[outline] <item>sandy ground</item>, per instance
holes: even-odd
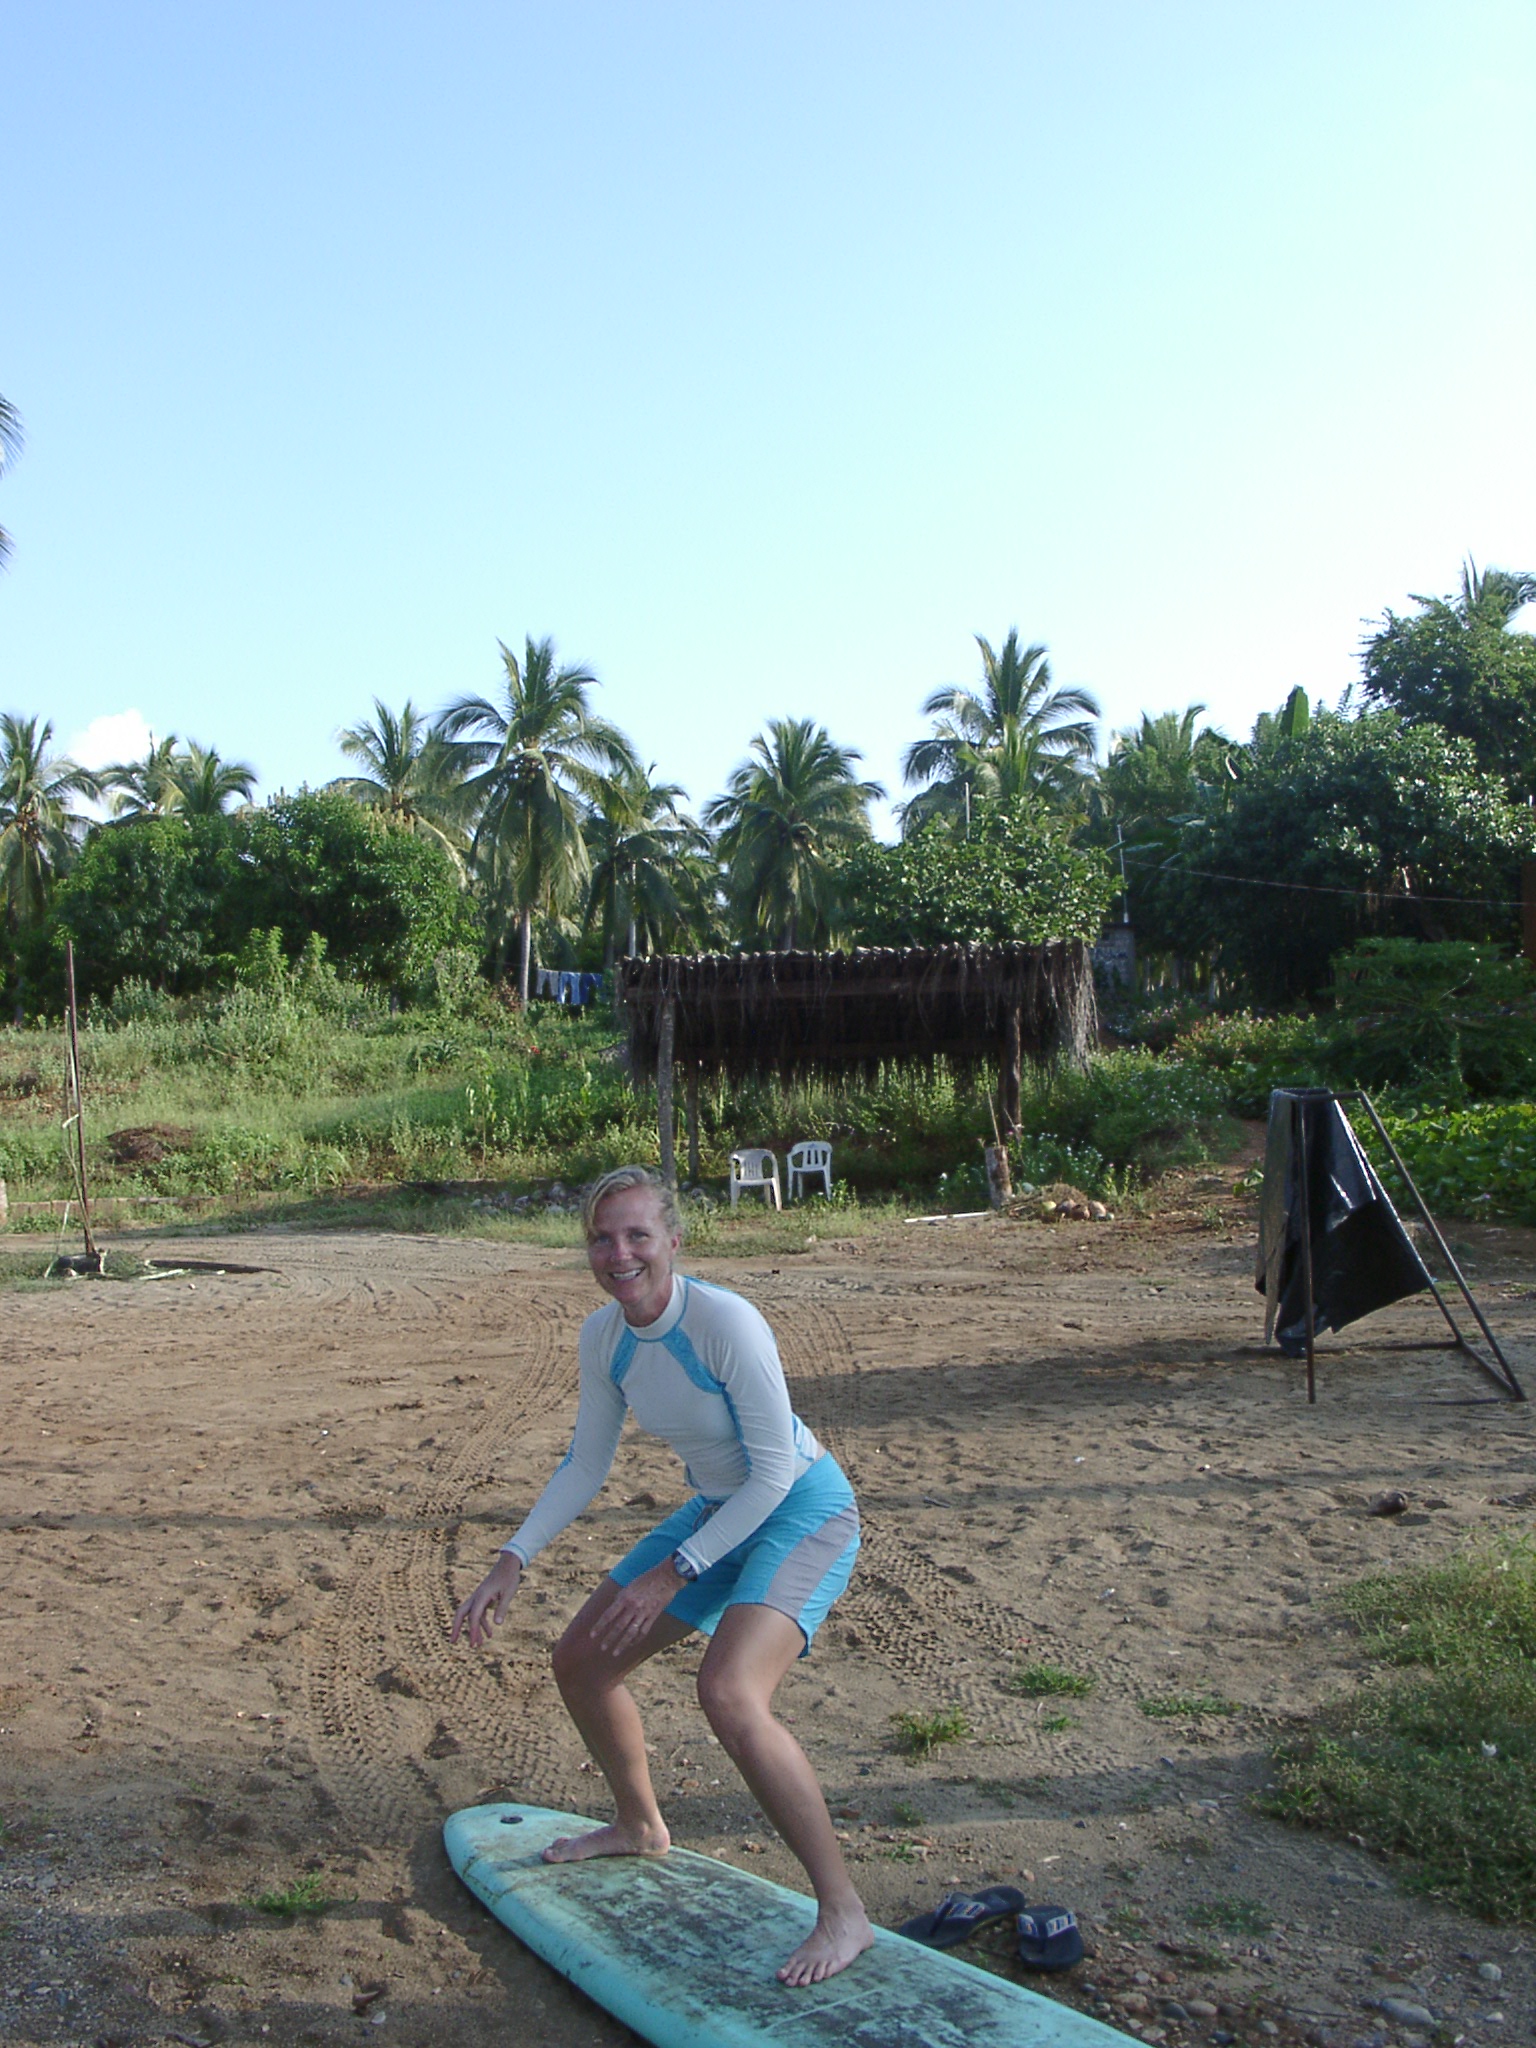
[[[1407,2038],[1375,2002],[1394,1995],[1430,2009],[1449,2043],[1530,2039],[1536,2003],[1531,1930],[1492,1928],[1409,1897],[1358,1847],[1287,1829],[1253,1812],[1273,1743],[1316,1703],[1360,1682],[1360,1655],[1323,1596],[1372,1567],[1438,1559],[1480,1533],[1532,1527],[1534,1421],[1452,1352],[1392,1347],[1444,1334],[1432,1304],[1406,1304],[1323,1344],[1318,1405],[1306,1406],[1300,1369],[1261,1348],[1249,1211],[1213,1176],[1161,1221],[1050,1228],[985,1220],[807,1245],[798,1255],[698,1264],[759,1302],[778,1332],[797,1406],[855,1478],[868,1532],[856,1582],[780,1698],[817,1764],[874,1917],[893,1925],[952,1886],[1004,1881],[1078,1909],[1095,1952],[1049,1992],[1159,2041],[1376,2043]],[[682,1490],[668,1453],[628,1435],[606,1494],[534,1569],[514,1618],[488,1654],[447,1647],[445,1622],[565,1445],[574,1405],[574,1336],[595,1295],[579,1256],[440,1239],[270,1232],[166,1249],[259,1269],[0,1297],[0,1788],[0,2042],[610,2044],[633,2038],[517,1947],[456,1884],[438,1845],[443,1814],[486,1795],[606,1810],[548,1678],[548,1647],[590,1583]],[[787,1882],[798,1875],[707,1735],[690,1690],[698,1653],[683,1645],[638,1684],[676,1838]],[[1516,1368],[1536,1393],[1536,1303],[1529,1233],[1467,1233],[1477,1287]],[[973,1732],[917,1764],[896,1753],[891,1717],[959,1705]],[[1031,1701],[1005,1687],[1025,1656],[1095,1675],[1089,1699]],[[340,1903],[320,1918],[279,1921],[250,1902],[310,1874]],[[1172,1692],[1225,1694],[1243,1709],[1227,1719],[1149,1720],[1139,1702]],[[1396,1520],[1365,1513],[1381,1487],[1410,1495]],[[970,1950],[987,1967],[1011,1968],[997,1939]]]

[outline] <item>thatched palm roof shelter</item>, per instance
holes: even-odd
[[[1090,949],[1082,942],[1062,941],[1036,947],[1022,944],[632,958],[619,963],[617,1003],[627,1027],[632,1072],[656,1079],[660,1101],[664,1170],[671,1168],[672,1078],[677,1065],[689,1076],[830,1073],[872,1069],[884,1060],[945,1058],[969,1066],[998,1064],[1004,1118],[1011,1123],[1018,1113],[1022,1058],[1086,1060],[1097,1021]]]

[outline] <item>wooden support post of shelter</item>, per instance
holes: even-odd
[[[1019,1125],[1021,1111],[1022,1081],[1022,1021],[1019,1004],[1010,1002],[1007,1010],[1005,1047],[1000,1082],[1002,1137],[1005,1142]]]
[[[699,1068],[696,1062],[689,1064],[685,1085],[685,1117],[689,1184],[697,1186],[701,1177],[699,1139]]]
[[[661,1005],[656,1061],[656,1075],[661,1177],[668,1187],[676,1186],[674,1084],[674,1065],[676,998],[668,995]]]

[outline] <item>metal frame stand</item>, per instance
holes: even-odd
[[[1468,1342],[1457,1324],[1434,1276],[1425,1269],[1433,1297],[1452,1333],[1452,1347],[1464,1353],[1514,1400],[1523,1402],[1527,1398],[1428,1207],[1389,1136],[1368,1094],[1362,1089],[1325,1091],[1334,1103],[1357,1102],[1363,1106],[1478,1325],[1497,1364],[1491,1363]],[[1302,1102],[1294,1098],[1291,1104],[1294,1148],[1298,1163],[1308,1401],[1315,1404],[1315,1311],[1310,1231],[1309,1181]]]

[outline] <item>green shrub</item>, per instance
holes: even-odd
[[[1159,1052],[1168,1050],[1180,1036],[1210,1016],[1210,1005],[1200,997],[1161,990],[1139,993],[1112,982],[1099,990],[1099,1015],[1101,1026],[1120,1040],[1139,1049]]]
[[[1255,1119],[1267,1116],[1271,1091],[1278,1087],[1313,1087],[1349,1085],[1335,1057],[1339,1033],[1334,1025],[1309,1015],[1259,1016],[1246,1012],[1199,1022],[1178,1037],[1173,1054],[1183,1064],[1205,1070],[1221,1079],[1228,1109],[1237,1116]]]
[[[1152,1174],[1206,1156],[1225,1112],[1226,1090],[1219,1080],[1198,1066],[1129,1050],[1100,1055],[1086,1069],[1060,1068],[1036,1073],[1025,1082],[1020,1113],[1021,1140],[1015,1143],[1016,1171],[1026,1180],[1066,1179],[1087,1187],[1079,1173],[1093,1174],[1096,1155],[1100,1179],[1106,1167]],[[1071,1170],[1049,1172],[1052,1146],[1062,1148],[1055,1156],[1065,1169],[1072,1154]]]
[[[1011,1174],[1016,1188],[1033,1188],[1065,1183],[1089,1196],[1103,1197],[1114,1170],[1109,1161],[1092,1145],[1077,1144],[1049,1135],[1034,1135],[1015,1138],[1009,1148]]]
[[[417,992],[418,998],[425,1006],[453,1017],[469,1016],[481,1006],[487,995],[487,984],[481,974],[477,955],[467,947],[441,948],[434,956],[427,974]]]
[[[1462,1110],[1404,1115],[1382,1114],[1382,1121],[1432,1214],[1483,1218],[1494,1216],[1525,1224],[1536,1224],[1536,1103],[1488,1103]],[[1401,1202],[1407,1196],[1374,1132],[1363,1119],[1357,1129],[1387,1187]]]
[[[0,1126],[0,1178],[6,1179],[11,1196],[19,1196],[23,1189],[48,1184],[66,1173],[63,1136],[57,1128],[25,1128]]]
[[[181,1007],[175,997],[156,987],[143,978],[131,976],[118,983],[105,1007],[106,1015],[115,1026],[137,1023],[166,1023],[174,1020]]]

